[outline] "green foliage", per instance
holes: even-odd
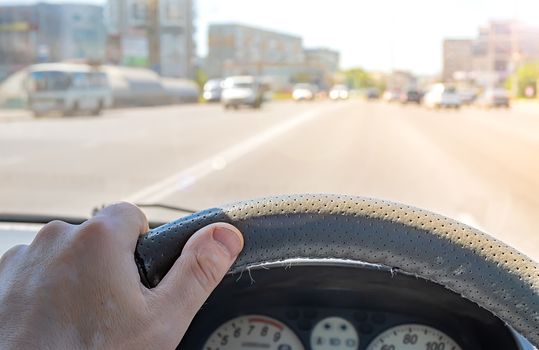
[[[378,81],[373,78],[370,73],[365,70],[361,68],[352,68],[342,72],[346,79],[347,84],[352,88],[356,89],[360,89],[372,87],[379,87],[382,91],[386,84],[382,81]]]
[[[204,70],[200,68],[197,68],[196,72],[196,76],[195,78],[196,82],[199,86],[202,89],[204,85],[208,80],[208,77]]]
[[[312,75],[306,72],[300,72],[294,75],[293,74],[292,81],[295,83],[311,83],[316,79]]]
[[[525,97],[525,89],[530,86],[535,90],[537,86],[539,79],[539,62],[534,62],[532,63],[527,63],[520,66],[517,70],[515,74],[517,79],[515,79],[515,75],[510,76],[506,81],[505,86],[511,91],[513,91],[513,85],[515,81],[518,81],[518,88],[517,92],[519,97]]]

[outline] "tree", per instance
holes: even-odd
[[[197,68],[196,71],[196,82],[199,86],[202,89],[204,85],[208,80],[208,77],[204,70],[200,68]]]
[[[311,74],[307,72],[299,72],[295,74],[294,74],[291,79],[293,83],[312,83],[315,79],[312,74]]]
[[[516,74],[516,80],[514,75],[510,76],[506,82],[508,89],[512,91],[515,80],[518,81],[518,86],[517,93],[518,97],[525,97],[525,91],[528,87],[532,87],[534,92],[534,97],[538,95],[536,89],[538,84],[539,78],[539,62],[530,62],[519,66],[517,70],[514,74]]]
[[[370,73],[363,69],[358,67],[359,68],[354,68],[346,70],[341,73],[343,73],[348,84],[351,88],[358,89],[373,87],[383,88],[383,82],[375,80]]]

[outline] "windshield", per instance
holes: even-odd
[[[300,90],[301,89],[309,90],[313,88],[310,85],[306,84],[298,84],[294,86],[294,89]]]
[[[209,91],[213,90],[220,89],[221,85],[221,81],[219,80],[208,80],[204,85],[204,90],[208,90]]]
[[[70,75],[64,72],[52,71],[37,71],[37,72],[31,72],[29,81],[30,87],[29,89],[37,92],[44,91],[53,91],[60,90],[60,91],[68,89],[71,83],[71,79]]]
[[[253,83],[245,82],[241,82],[231,81],[226,83],[225,83],[224,87],[227,88],[251,88],[255,85]]]
[[[452,1],[390,0],[370,1],[336,0],[332,2],[301,0],[3,0],[0,5],[0,213],[88,217],[94,208],[123,199],[140,204],[161,204],[197,210],[245,199],[292,193],[336,193],[380,198],[424,208],[479,228],[539,260],[539,37],[538,0],[458,0]],[[143,208],[152,221],[167,221],[185,214],[182,210]]]

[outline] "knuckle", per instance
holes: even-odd
[[[60,235],[64,234],[71,226],[71,225],[67,223],[60,220],[54,220],[44,225],[40,230],[39,230],[34,239],[34,242],[40,242],[44,240],[46,241],[57,238]]]
[[[129,213],[137,215],[143,215],[141,210],[140,209],[140,208],[133,204],[128,202],[118,202],[105,207],[102,211],[102,212],[114,214],[120,214],[124,215],[127,213]]]
[[[102,218],[106,217],[113,218],[134,218],[140,222],[140,226],[144,228],[144,230],[148,231],[148,221],[146,216],[140,208],[135,205],[128,202],[117,202],[119,203],[112,204],[104,208],[96,214],[95,218],[101,217]]]
[[[14,246],[5,252],[0,258],[0,265],[1,265],[12,259],[16,256],[22,253],[26,250],[28,246],[23,244],[18,245]]]
[[[108,221],[104,218],[99,217],[95,217],[82,224],[76,234],[76,238],[86,241],[87,240],[102,240],[107,238],[111,234],[112,230]]]
[[[120,212],[129,211],[138,211],[139,209],[138,207],[131,203],[121,201],[123,202],[118,202],[110,205],[108,208],[113,211],[122,211]]]

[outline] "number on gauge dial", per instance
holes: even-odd
[[[203,346],[203,350],[237,350],[246,349],[291,350],[304,350],[302,343],[294,332],[284,324],[279,321],[269,317],[260,315],[247,315],[232,319],[224,323],[213,332]]]
[[[416,324],[410,324],[408,325],[402,325],[391,328],[378,335],[369,345],[367,350],[463,350],[454,340],[444,333],[434,328],[428,326]]]

